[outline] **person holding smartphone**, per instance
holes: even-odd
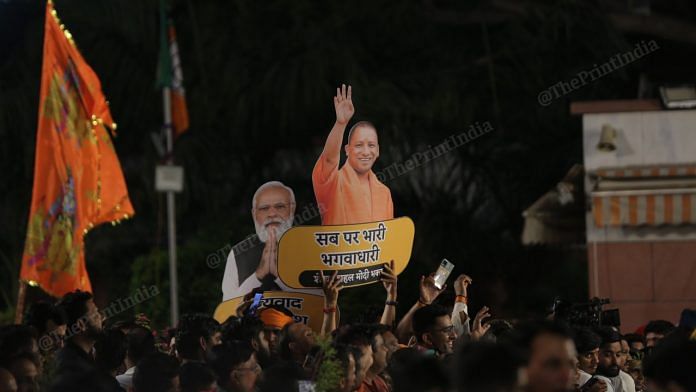
[[[452,323],[450,312],[447,308],[434,304],[435,299],[448,287],[444,282],[445,278],[438,277],[440,268],[437,272],[426,277],[422,276],[419,285],[419,298],[397,326],[397,336],[402,342],[406,342],[415,337],[415,347],[421,351],[438,356],[453,353],[454,343],[457,338],[457,334]]]
[[[422,276],[419,283],[419,298],[397,325],[396,335],[400,343],[407,344],[413,335],[413,327],[412,323],[415,312],[421,308],[432,304],[435,300],[446,288],[446,284],[441,288],[435,287],[434,273],[426,277]]]

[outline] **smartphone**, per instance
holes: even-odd
[[[440,265],[435,273],[434,278],[434,284],[438,289],[442,289],[447,279],[453,270],[454,269],[454,265],[446,259],[442,259]]]
[[[263,298],[263,294],[262,293],[258,293],[254,295],[254,297],[253,302],[249,308],[249,312],[248,310],[249,315],[254,316],[256,315],[256,312],[260,304],[261,299]]]

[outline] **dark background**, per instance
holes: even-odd
[[[494,317],[521,317],[542,312],[556,294],[576,301],[588,297],[585,247],[521,246],[522,211],[558,182],[573,164],[582,162],[581,118],[569,115],[569,101],[637,97],[640,75],[652,83],[693,81],[696,62],[695,4],[689,1],[473,1],[359,0],[348,2],[316,2],[308,0],[249,1],[173,0],[170,9],[176,28],[192,127],[175,144],[175,161],[186,169],[185,191],[177,196],[180,293],[181,310],[211,312],[220,300],[224,262],[217,270],[206,267],[206,256],[254,232],[250,213],[252,192],[263,182],[277,178],[296,190],[298,213],[314,201],[310,173],[334,120],[332,97],[341,82],[352,84],[357,120],[370,119],[379,129],[381,152],[375,172],[468,129],[472,123],[490,121],[495,131],[387,183],[392,192],[397,216],[411,216],[417,227],[412,259],[400,278],[400,315],[416,298],[418,277],[433,270],[443,256],[457,264],[454,275],[465,272],[474,278],[471,294],[474,311],[484,303],[492,307]],[[119,130],[115,144],[137,215],[117,226],[103,225],[86,236],[87,264],[99,305],[130,296],[142,285],[157,285],[160,295],[138,306],[164,327],[168,319],[168,284],[165,197],[154,190],[154,168],[161,160],[149,136],[162,126],[161,93],[155,87],[158,46],[158,2],[154,0],[55,0],[55,8],[86,59],[99,76]],[[31,193],[41,62],[45,2],[26,0],[0,1],[0,311],[7,322],[13,313]],[[542,107],[537,101],[538,93],[654,38],[660,49]],[[382,308],[384,289],[376,285],[342,292],[342,311],[346,320],[366,315],[371,305]],[[642,4],[651,10],[644,20],[635,11]],[[41,296],[32,288],[30,299]],[[318,218],[304,224],[319,224]]]

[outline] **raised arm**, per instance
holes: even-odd
[[[397,287],[397,276],[394,272],[394,262],[392,259],[389,266],[385,265],[381,275],[382,282],[387,294],[384,310],[380,320],[380,324],[386,325],[393,328],[393,326],[396,315]]]
[[[322,271],[320,271],[322,282],[322,289],[324,293],[324,313],[322,325],[320,333],[321,336],[325,336],[331,334],[337,327],[337,306],[338,294],[342,287],[342,281],[338,279],[337,271],[334,272],[330,279],[326,279]]]
[[[413,333],[412,320],[414,313],[420,308],[429,305],[446,289],[447,285],[445,284],[441,289],[437,289],[434,284],[434,274],[432,274],[426,278],[426,277],[421,276],[419,287],[420,295],[418,300],[401,320],[397,326],[396,333],[397,338],[401,343],[407,343]]]
[[[472,279],[468,276],[462,273],[454,282],[454,286],[456,297],[451,319],[458,336],[461,337],[470,335],[471,331],[468,313],[468,286],[472,283]]]
[[[352,87],[344,84],[339,88],[337,88],[337,93],[334,97],[334,104],[336,115],[336,121],[327,138],[321,157],[324,160],[323,165],[322,179],[328,177],[333,169],[338,166],[340,159],[340,154],[344,133],[347,125],[354,113],[354,107],[352,101]]]

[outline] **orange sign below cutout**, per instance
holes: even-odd
[[[323,318],[323,313],[324,297],[315,295],[294,292],[274,291],[267,291],[263,293],[260,305],[261,308],[273,305],[277,305],[285,308],[293,313],[295,322],[300,322],[308,325],[313,330],[318,333],[321,329]],[[219,304],[214,313],[214,317],[218,322],[223,323],[230,316],[236,316],[238,307],[243,303],[243,297],[237,297]]]
[[[400,274],[406,267],[410,259],[415,231],[413,221],[407,217],[362,224],[327,226],[302,226],[291,228],[281,238],[278,249],[278,270],[280,279],[288,286],[292,288],[321,287],[320,271],[323,271],[326,277],[331,276],[336,270],[345,287],[364,285],[379,281],[384,266],[394,259],[395,273]]]

